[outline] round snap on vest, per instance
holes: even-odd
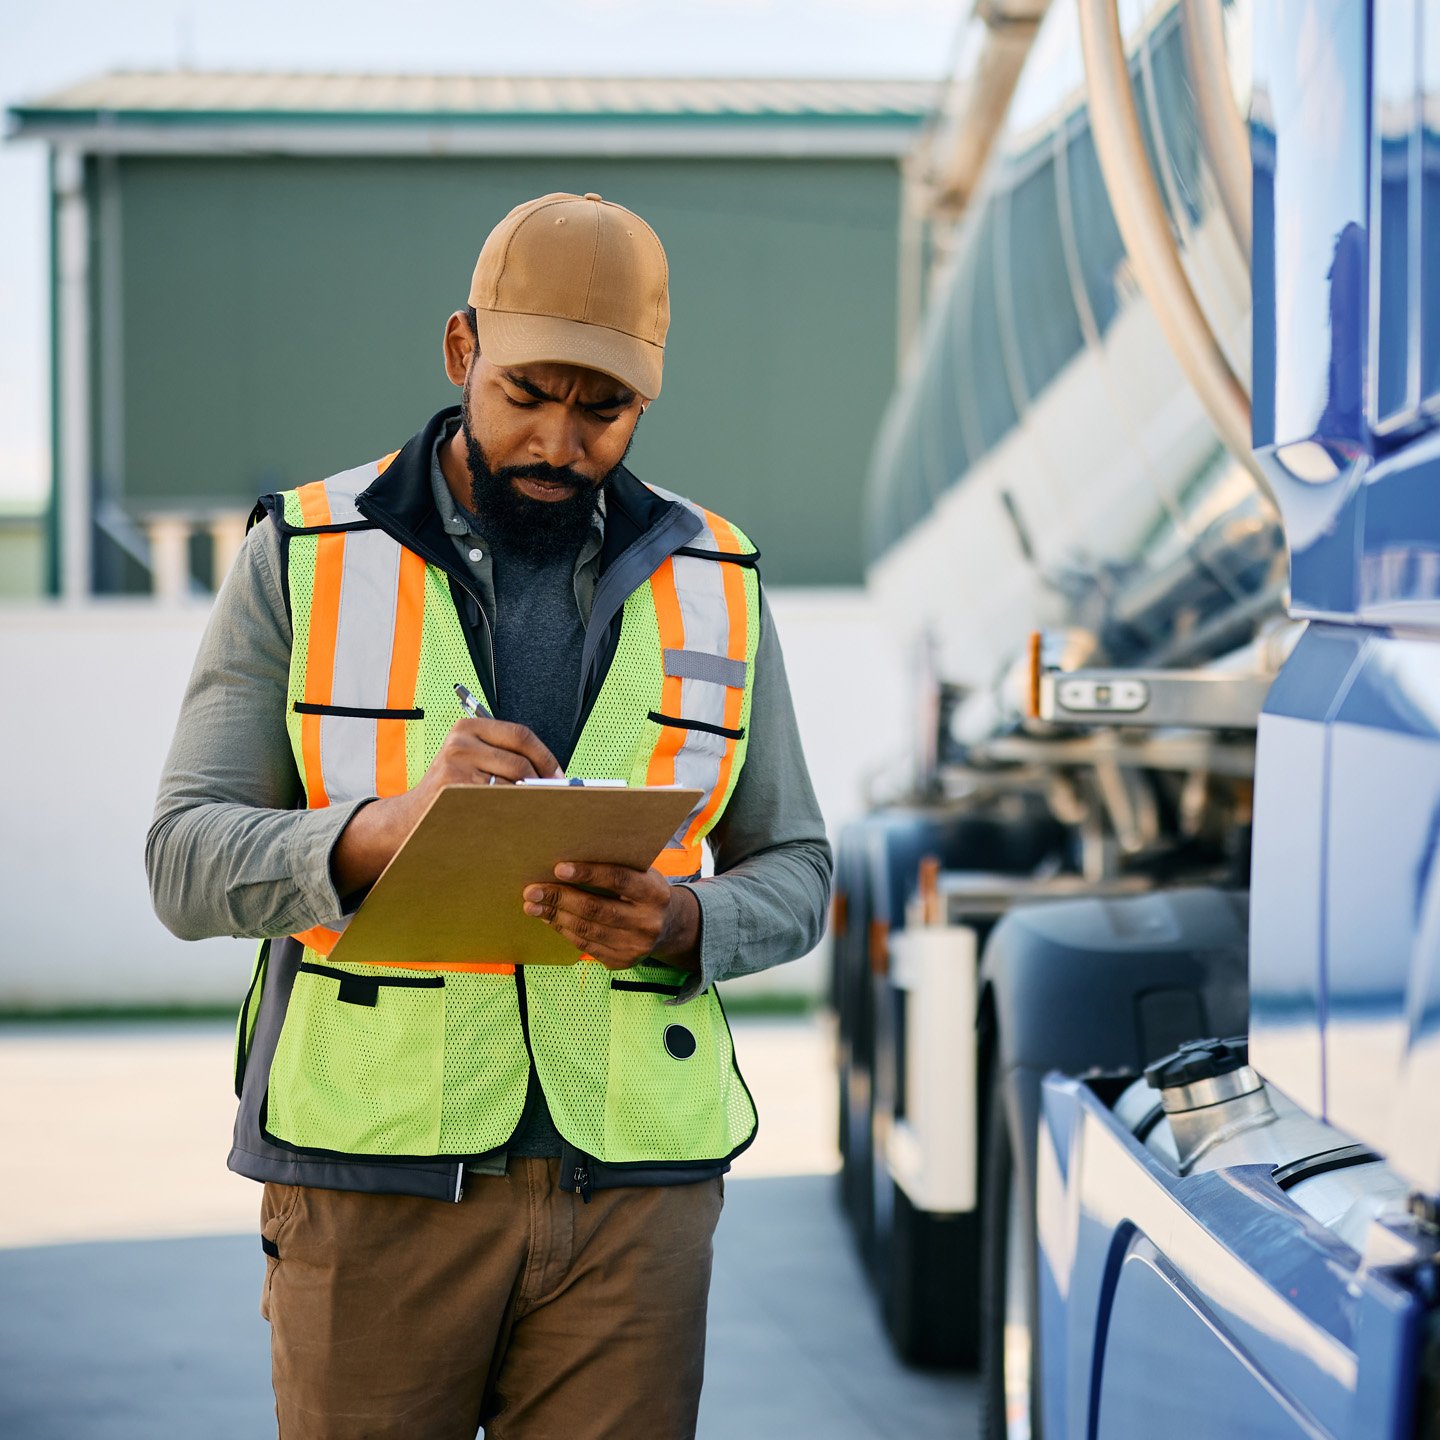
[[[757,1121],[714,990],[679,1008],[670,1003],[688,977],[659,963],[613,972],[596,965],[515,967],[501,954],[447,967],[332,965],[326,959],[340,931],[321,925],[295,937],[305,946],[272,1061],[262,1114],[265,1139],[300,1152],[399,1159],[476,1156],[506,1144],[519,1122],[532,1063],[561,1136],[578,1149],[608,1164],[724,1161],[750,1142]],[[459,714],[453,685],[482,693],[445,574],[360,514],[355,499],[394,460],[392,456],[283,494],[275,517],[285,538],[294,636],[287,703],[289,737],[309,808],[399,794],[418,783]],[[698,515],[705,527],[694,541],[664,559],[624,603],[618,646],[570,761],[571,775],[697,787],[703,796],[656,864],[673,881],[699,876],[702,840],[722,814],[744,764],[759,626],[759,595],[749,539],[720,517],[660,490]],[[241,1015],[241,1045],[254,1018]]]

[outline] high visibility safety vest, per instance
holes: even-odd
[[[572,1146],[609,1165],[725,1160],[748,1144],[757,1125],[752,1101],[736,1067],[728,1025],[713,989],[680,1008],[669,1003],[688,977],[656,962],[613,973],[595,965],[518,967],[499,955],[439,968],[328,963],[338,931],[319,926],[294,937],[305,946],[270,1066],[262,1125],[267,1141],[305,1153],[402,1159],[474,1157],[507,1144],[520,1120],[532,1061],[559,1132]],[[293,641],[286,722],[309,808],[400,794],[419,782],[457,717],[456,682],[483,695],[446,574],[363,516],[354,503],[394,456],[282,494]],[[759,625],[759,593],[749,540],[721,517],[658,490],[692,510],[705,526],[693,542],[666,557],[624,602],[618,645],[568,765],[569,775],[696,787],[703,795],[656,864],[672,881],[700,874],[702,841],[723,812],[744,763]]]

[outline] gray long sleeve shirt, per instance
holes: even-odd
[[[173,934],[194,939],[217,935],[280,936],[335,922],[344,912],[329,866],[339,834],[365,800],[307,811],[285,723],[292,631],[283,587],[280,534],[267,520],[253,527],[215,603],[185,695],[147,839],[146,862],[156,912]],[[684,999],[720,980],[766,969],[811,949],[823,929],[832,860],[801,748],[778,640],[763,600],[746,761],[724,814],[709,837],[716,874],[690,883],[701,910],[700,970]],[[577,574],[577,604],[594,589]],[[585,546],[576,563],[594,565],[593,547]]]

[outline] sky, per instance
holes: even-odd
[[[8,108],[109,70],[177,68],[449,73],[810,75],[936,78],[944,73],[970,0],[508,0],[409,0],[246,0],[123,0],[7,0],[0,15],[0,104]],[[49,490],[48,254],[45,147],[35,141],[0,144],[0,461],[0,506],[41,499]]]

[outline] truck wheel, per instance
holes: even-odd
[[[1041,1432],[1035,1399],[1038,1379],[1034,1342],[1036,1298],[1033,1236],[1034,1232],[1033,1199],[1016,1181],[1011,1140],[998,1069],[991,1071],[983,1169],[981,1268],[981,1346],[985,1440],[1040,1440]]]
[[[841,1191],[845,1209],[862,1255],[869,1256],[873,1241],[874,1207],[873,1203],[874,1163],[872,1135],[873,1113],[871,1076],[867,1067],[852,1060],[845,1072],[846,1093],[842,1102],[842,1112],[846,1129],[846,1142],[842,1148]]]
[[[888,1256],[882,1274],[884,1316],[895,1350],[904,1363],[924,1367],[975,1368],[980,1344],[978,1306],[974,1303],[980,1268],[979,1223],[977,1214],[937,1215],[918,1210],[903,1190],[891,1180],[892,1201]]]

